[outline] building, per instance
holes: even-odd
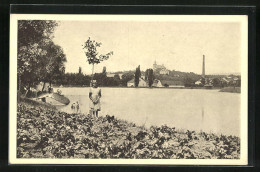
[[[112,78],[116,75],[118,74],[115,73],[107,73],[106,76]],[[119,73],[118,76],[119,74],[119,78],[122,79],[122,77],[123,73]]]
[[[227,78],[222,78],[225,82],[229,84],[230,83],[234,80],[230,77],[225,77]]]
[[[153,65],[153,71],[156,73],[167,75],[169,75],[169,70],[167,69],[166,68],[162,63],[162,65],[158,65],[156,62],[156,60]]]
[[[241,86],[241,78],[236,77],[235,79],[234,77],[234,84],[238,85],[236,86]]]
[[[141,77],[141,79],[145,80],[145,75],[142,74]]]
[[[236,76],[232,79],[236,81],[239,80],[239,77],[236,77]]]
[[[156,79],[154,79],[152,86],[153,87],[164,87],[161,82],[160,80]]]
[[[241,80],[240,76],[227,76],[220,79],[220,80],[222,84],[231,85],[241,85]]]
[[[139,77],[139,82],[138,87],[147,87],[148,84],[147,83],[144,79],[140,78]]]
[[[147,87],[147,84],[145,80],[141,78],[139,78],[139,82],[138,87]],[[135,87],[135,78],[133,78],[133,79],[127,82],[127,87]]]
[[[203,85],[201,81],[202,80],[199,80],[195,82],[195,85]]]
[[[135,87],[135,84],[134,79],[131,80],[127,82],[127,87]]]
[[[178,88],[183,88],[184,86],[184,85],[183,81],[179,81],[165,80],[161,80],[161,84],[165,87]]]
[[[163,69],[159,71],[159,74],[165,75],[169,75],[169,70],[165,69]]]

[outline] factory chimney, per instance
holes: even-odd
[[[205,78],[205,55],[203,55],[203,59],[202,72],[202,78]]]

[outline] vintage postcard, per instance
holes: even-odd
[[[65,15],[11,14],[10,19],[10,65],[9,164],[131,164],[164,165],[248,165],[248,111],[247,107],[248,61],[248,17],[244,15]]]

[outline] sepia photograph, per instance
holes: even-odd
[[[248,158],[247,150],[248,112],[247,106],[248,58],[248,19],[246,15],[112,15],[72,15],[10,14],[10,68],[9,163],[14,164],[118,164],[183,165],[246,165]]]

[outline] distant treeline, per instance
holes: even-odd
[[[116,74],[112,77],[108,77],[105,71],[101,73],[95,73],[93,77],[94,80],[97,80],[98,85],[101,86],[127,86],[127,82],[133,78],[134,77],[134,73],[132,72],[126,73],[122,75],[122,78],[120,78],[119,74]],[[91,77],[90,75],[86,75],[81,73],[65,73],[58,79],[53,82],[56,85],[61,85],[65,86],[69,85],[74,86],[88,86],[90,85]]]
[[[133,71],[115,72],[112,76],[107,74],[106,70],[102,70],[104,71],[101,73],[95,73],[93,77],[95,81],[96,79],[99,86],[108,87],[125,87],[127,86],[127,82],[134,78],[135,74],[135,71]],[[176,71],[172,70],[174,71],[170,71],[169,75],[165,75],[156,73],[153,73],[154,76],[153,79],[163,80],[174,81],[181,81],[184,85],[186,87],[196,87],[199,85],[195,85],[195,82],[201,79],[201,76],[192,72],[184,72]],[[81,68],[79,68],[79,72],[77,73],[66,73],[62,75],[57,79],[53,79],[53,83],[57,85],[70,86],[89,86],[90,84],[91,79],[91,75],[86,75],[81,72]],[[232,82],[228,83],[222,82],[221,78],[225,77],[226,76],[219,75],[215,75],[213,76],[207,76],[208,78],[212,78],[212,83],[214,87],[219,87],[236,86],[238,87],[241,86],[237,84],[235,85]],[[141,75],[145,77],[147,80],[146,72],[142,71],[141,70]]]
[[[114,73],[114,76],[109,75],[109,78],[105,70],[101,73],[95,73],[93,77],[94,80],[97,80],[98,85],[101,86],[119,86],[123,87],[127,86],[127,82],[134,78],[135,74],[135,71],[131,71],[117,72]],[[74,86],[88,86],[90,85],[91,77],[90,75],[86,75],[81,72],[81,68],[79,68],[79,72],[77,73],[66,73],[62,75],[59,79],[55,79],[53,82],[54,84],[58,85],[69,86],[67,85]],[[171,71],[169,75],[162,75],[154,73],[154,75],[153,79],[166,80],[178,81],[182,81],[185,85],[189,86],[196,81],[200,79],[200,76],[194,73],[188,73],[176,71]],[[141,71],[141,75],[147,77],[145,76],[145,72]]]

